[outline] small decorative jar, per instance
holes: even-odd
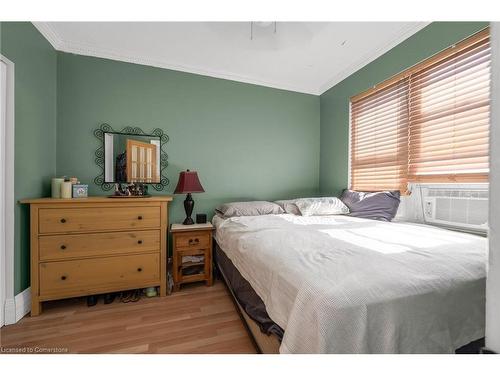
[[[88,197],[88,185],[84,184],[74,184],[72,187],[72,194],[73,198],[84,198]]]

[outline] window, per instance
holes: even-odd
[[[371,191],[382,190],[399,190],[406,193],[408,182],[488,182],[489,105],[490,57],[489,30],[486,29],[361,94],[351,98],[351,188],[355,190]]]

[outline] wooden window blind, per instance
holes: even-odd
[[[364,100],[351,103],[351,184],[355,190],[369,191],[374,190],[404,190],[407,182],[408,154],[408,79],[403,79],[375,93]]]
[[[490,41],[486,38],[475,42],[461,51],[423,69],[410,77],[409,130],[409,181],[431,181],[442,182],[459,181],[484,182],[488,180],[489,129]]]
[[[380,190],[399,190],[406,193],[408,182],[488,182],[489,162],[489,147],[490,60],[489,30],[486,29],[361,94],[351,98],[351,188],[355,190],[373,191]]]

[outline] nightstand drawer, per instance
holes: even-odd
[[[160,230],[141,231],[114,232],[91,234],[59,235],[52,235],[40,237],[39,242],[39,256],[41,261],[58,260],[62,260],[81,257],[91,257],[111,255],[124,255],[128,253],[155,252],[154,251],[160,252]]]
[[[204,231],[197,232],[191,232],[183,234],[184,233],[176,233],[174,237],[175,238],[175,242],[174,246],[177,248],[206,248],[210,246],[211,234]]]
[[[74,296],[91,294],[110,289],[122,290],[139,288],[149,284],[158,285],[160,281],[160,254],[145,254],[143,255],[131,255],[118,257],[52,262],[40,263],[40,295],[42,299],[53,295],[64,296],[65,294]]]

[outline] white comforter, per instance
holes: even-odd
[[[484,335],[485,278],[487,258],[486,238],[421,225],[406,223],[388,223],[342,216],[308,217],[289,215],[266,215],[225,219],[215,217],[216,239],[222,249],[264,302],[269,316],[286,331],[279,352],[284,353],[451,353],[457,348]]]

